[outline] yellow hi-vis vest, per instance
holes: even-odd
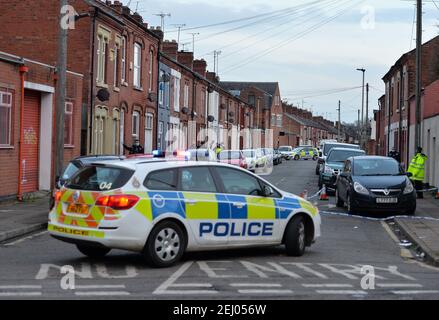
[[[419,153],[415,155],[415,156],[411,161],[411,162],[407,171],[411,173],[412,173],[412,177],[410,179],[418,181],[424,181],[425,173],[425,163],[428,158],[426,155]]]

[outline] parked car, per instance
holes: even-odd
[[[263,149],[259,148],[257,150],[256,148],[257,156],[257,168],[265,168],[267,165],[267,157],[264,152]]]
[[[316,175],[321,175],[319,174],[323,171],[326,158],[331,150],[334,148],[343,148],[356,149],[360,149],[359,145],[334,142],[331,141],[331,140],[327,140],[329,141],[323,143],[321,146],[321,152],[319,152],[319,158],[317,159],[317,163],[315,171]]]
[[[240,150],[227,150],[220,152],[218,156],[219,160],[221,163],[225,163],[243,168],[244,169],[248,169],[248,163],[247,165],[246,159],[242,151]]]
[[[188,149],[186,153],[186,160],[193,161],[204,161],[215,162],[217,161],[217,157],[214,151],[210,149]]]
[[[269,148],[262,148],[263,153],[266,157],[266,165],[270,166],[271,167],[273,166],[274,150],[275,149]]]
[[[276,149],[274,150],[273,163],[274,165],[278,165],[282,163],[283,159],[283,157],[280,151],[278,150],[280,149]]]
[[[329,153],[325,163],[323,172],[320,173],[318,185],[320,190],[325,184],[328,190],[336,190],[336,180],[338,175],[343,168],[345,162],[348,158],[357,156],[361,156],[365,155],[365,151],[356,149],[333,148]]]
[[[346,204],[350,213],[357,213],[362,209],[367,209],[368,211],[379,211],[412,215],[416,212],[416,192],[409,178],[411,174],[404,171],[397,161],[392,158],[375,156],[360,156],[358,157],[351,157],[346,161],[340,174],[337,179],[336,201],[338,207],[342,207]]]
[[[299,147],[295,149],[294,149],[292,153],[294,161],[295,160],[299,160],[301,159],[308,160],[312,159],[313,160],[317,160],[318,158],[318,152],[316,148],[310,147]]]
[[[248,170],[253,172],[256,170],[258,161],[258,153],[256,149],[246,149],[242,151],[246,159]]]
[[[293,158],[292,151],[293,153],[293,148],[290,146],[280,146],[278,150],[282,154],[283,158],[287,160],[291,160]]]

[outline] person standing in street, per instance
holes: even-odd
[[[128,150],[131,155],[140,154],[144,154],[144,148],[140,145],[140,141],[137,139],[135,139],[134,144],[130,147],[124,144],[123,143],[123,147],[127,150]]]
[[[394,159],[400,163],[401,163],[401,156],[399,152],[397,151],[395,147],[390,151],[388,156]]]
[[[422,152],[422,148],[418,146],[416,154],[412,160],[411,161],[408,170],[406,171],[412,174],[411,178],[410,179],[418,192],[417,191],[418,198],[422,199],[423,197],[423,193],[418,191],[423,189],[424,185],[425,171],[425,162],[427,161],[428,157]]]

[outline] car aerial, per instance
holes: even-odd
[[[186,159],[192,161],[218,161],[217,156],[213,150],[209,149],[190,149],[186,151]]]
[[[244,169],[248,169],[248,165],[246,161],[246,158],[241,150],[226,150],[224,151],[223,151],[218,154],[218,158],[221,163],[225,163],[243,168]]]
[[[348,158],[357,156],[361,156],[365,155],[365,151],[356,149],[334,148],[329,152],[324,165],[324,170],[320,173],[318,185],[321,190],[324,184],[328,190],[336,190],[336,180],[338,175],[341,171],[343,169],[344,163]]]
[[[331,150],[332,149],[336,147],[339,148],[360,149],[360,145],[342,143],[334,142],[332,141],[334,140],[327,140],[322,144],[321,145],[321,150],[319,153],[319,158],[317,159],[317,163],[315,171],[316,175],[320,175],[324,168],[325,161],[327,156]]]
[[[148,263],[157,267],[167,267],[176,263],[185,252],[192,251],[226,249],[244,247],[285,245],[286,253],[292,256],[302,256],[306,250],[320,235],[321,220],[318,209],[309,202],[292,194],[280,190],[265,180],[245,170],[225,164],[209,162],[168,161],[153,159],[149,160],[97,163],[87,166],[78,171],[57,194],[54,208],[49,213],[48,232],[55,238],[76,245],[79,251],[90,258],[103,257],[113,249],[120,249],[141,253]]]
[[[274,165],[278,165],[282,163],[283,157],[279,150],[275,148],[273,158],[273,163]]]
[[[289,160],[291,160],[293,158],[292,151],[293,153],[293,148],[290,146],[280,146],[279,149],[278,149],[284,158],[284,159]]]
[[[244,149],[242,151],[246,159],[247,167],[248,165],[248,170],[254,172],[258,167],[258,153],[256,149]]]
[[[318,152],[316,148],[310,147],[297,147],[299,148],[295,148],[292,153],[294,161],[295,160],[299,160],[301,159],[308,160],[312,159],[313,160],[317,160],[318,156]]]
[[[376,211],[407,214],[412,216],[416,210],[416,192],[409,178],[410,174],[405,173],[403,169],[395,159],[386,157],[370,156],[361,156],[348,158],[341,172],[337,179],[337,187],[336,196],[337,206],[342,207],[346,204],[350,213],[357,213],[361,210]]]

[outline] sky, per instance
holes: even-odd
[[[338,100],[341,101],[341,121],[346,122],[355,122],[362,103],[362,75],[356,68],[366,68],[366,82],[370,84],[369,107],[369,117],[372,117],[372,110],[378,108],[377,101],[384,89],[382,78],[401,55],[415,48],[416,36],[414,25],[415,1],[403,0],[225,0],[123,0],[134,11],[138,11],[151,26],[160,26],[161,20],[156,14],[161,13],[172,14],[165,18],[165,39],[177,39],[176,24],[185,24],[180,35],[180,49],[184,43],[186,50],[192,50],[192,33],[199,33],[195,38],[195,57],[207,60],[209,70],[214,71],[214,50],[221,51],[219,58],[219,75],[222,81],[274,81],[280,84],[282,99],[309,110],[332,121],[337,121]],[[423,43],[439,34],[439,0],[424,1],[423,16]],[[220,25],[202,28],[197,27],[220,23]]]

